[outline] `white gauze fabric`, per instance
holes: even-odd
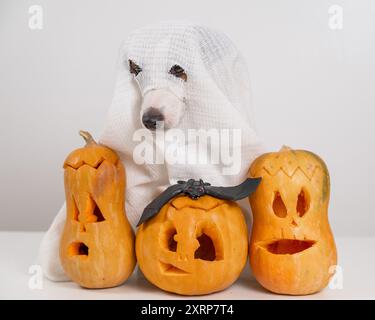
[[[207,27],[188,22],[168,21],[142,28],[131,33],[121,48],[118,66],[119,71],[112,104],[99,141],[117,152],[125,166],[127,175],[126,198],[126,212],[130,222],[134,228],[145,206],[169,185],[190,178],[201,179],[214,185],[223,186],[237,185],[244,180],[251,163],[264,149],[255,131],[251,103],[251,94],[247,68],[243,59],[231,41],[222,33]],[[184,133],[185,139],[182,144],[180,140],[163,142],[165,147],[175,147],[182,163],[136,164],[133,158],[133,152],[140,142],[134,140],[134,133],[144,130],[141,119],[141,103],[148,92],[158,89],[167,89],[184,102],[183,114],[175,128]],[[221,148],[222,144],[209,140],[209,149],[203,150],[191,151],[196,144],[195,138],[189,138],[188,131],[192,129],[208,130],[213,129],[217,132],[230,132],[234,129],[239,129],[241,133],[241,140],[239,144],[234,143],[229,139],[229,147],[240,155],[237,172],[233,174],[225,174],[223,169],[228,168],[228,163],[192,163],[181,155],[188,155],[193,159],[197,156],[210,158],[211,151]],[[65,280],[66,278],[59,262],[58,252],[59,240],[65,220],[65,204],[42,241],[40,256],[43,269],[47,277],[53,280]],[[187,75],[187,81],[178,78],[168,72],[173,65],[182,66]],[[129,72],[129,58],[143,69],[137,76]],[[141,143],[152,145],[154,139],[147,137]],[[162,152],[161,143],[156,143],[156,152]]]

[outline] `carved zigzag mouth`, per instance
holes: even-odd
[[[64,164],[64,168],[68,168],[68,167],[74,170],[77,170],[84,166],[88,166],[94,169],[98,169],[105,160],[102,156],[101,158],[97,160],[97,161],[93,163],[89,163],[83,160],[80,161],[74,164],[70,164],[66,163]]]
[[[299,253],[304,251],[312,247],[316,244],[316,240],[307,240],[287,239],[276,239],[278,240],[262,241],[257,243],[257,246],[261,247],[273,254],[278,254],[282,255],[285,254],[290,254],[290,255]]]

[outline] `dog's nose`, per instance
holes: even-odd
[[[165,121],[164,120],[164,115],[158,110],[155,108],[151,107],[143,114],[142,118],[142,122],[147,129],[152,130],[156,130],[157,126],[157,122]]]

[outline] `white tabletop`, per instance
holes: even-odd
[[[38,276],[38,266],[34,266],[42,233],[32,232],[0,232],[0,299],[130,299],[189,299],[189,298],[167,293],[160,290],[152,285],[136,270],[126,283],[116,288],[91,290],[82,288],[71,282],[52,282]],[[374,272],[375,260],[375,238],[336,238],[339,257],[340,274],[333,284],[321,292],[313,295],[299,297],[295,297],[272,294],[261,287],[249,272],[249,265],[247,265],[243,273],[234,285],[219,293],[198,297],[192,297],[196,299],[375,299],[375,276]]]

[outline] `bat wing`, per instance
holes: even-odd
[[[229,200],[239,200],[249,196],[250,194],[254,192],[260,183],[262,178],[247,178],[244,182],[237,186],[229,187],[225,187],[205,186],[206,194],[220,199]]]
[[[169,187],[164,191],[150,203],[146,206],[139,221],[137,225],[137,227],[141,225],[144,222],[152,217],[158,213],[163,206],[164,205],[170,200],[176,196],[182,193],[183,189],[183,184],[177,184]]]

